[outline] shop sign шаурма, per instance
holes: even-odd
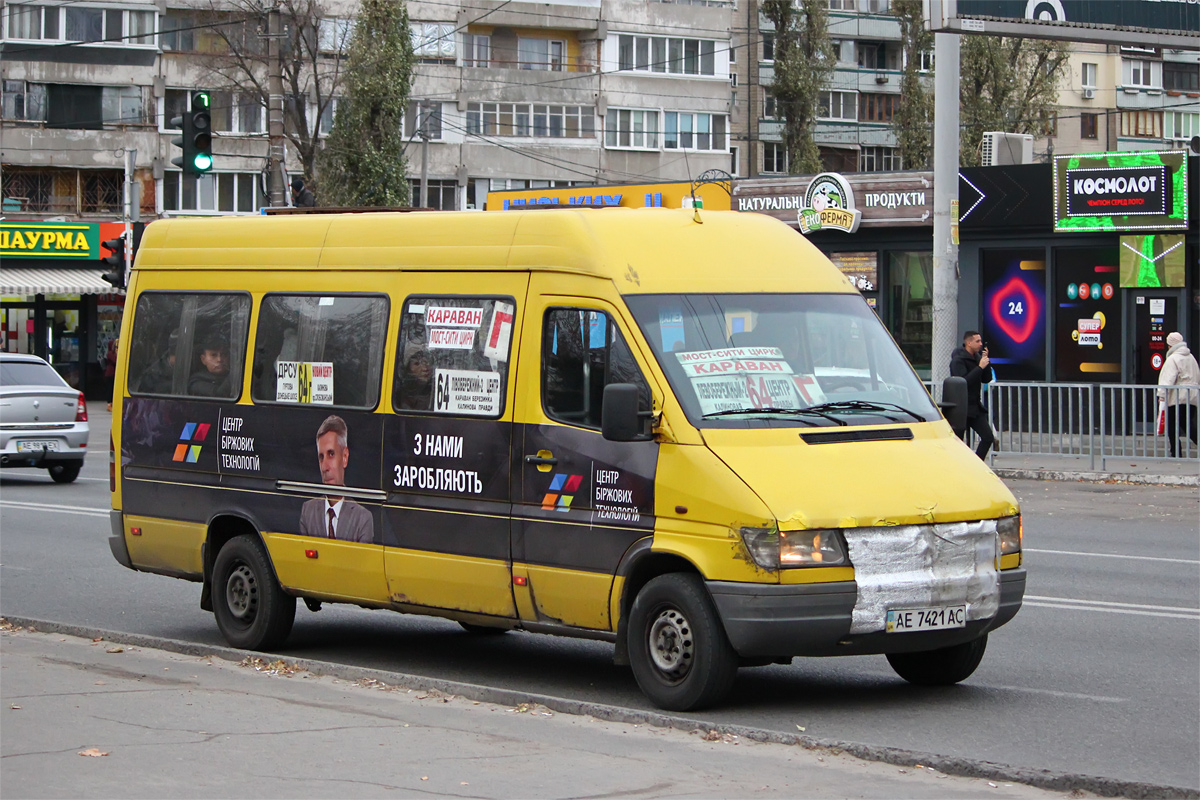
[[[19,258],[58,258],[92,260],[99,259],[99,223],[57,223],[26,221],[0,221],[0,256]]]

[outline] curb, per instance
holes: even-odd
[[[475,701],[511,706],[532,702],[559,713],[590,716],[607,721],[644,725],[688,731],[715,731],[758,742],[799,746],[806,749],[848,754],[859,759],[909,767],[920,765],[951,775],[1017,783],[1048,790],[1067,792],[1081,791],[1107,797],[1200,800],[1200,790],[1093,776],[1023,768],[1004,764],[889,747],[834,740],[669,715],[661,712],[641,710],[526,692],[309,659],[285,659],[295,667],[315,674],[353,681],[368,679],[416,690],[435,691]],[[237,664],[248,657],[264,657],[264,653],[36,619],[10,616],[0,618],[17,627],[45,633],[57,633],[92,639],[101,637],[107,641],[199,657],[214,656]]]
[[[1057,470],[1037,468],[993,467],[993,472],[1000,478],[1052,481],[1065,481],[1103,483],[1118,483],[1188,487],[1200,486],[1200,475],[1159,475],[1116,472],[1100,472]]]

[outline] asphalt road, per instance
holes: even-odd
[[[1011,483],[1023,505],[1029,575],[1026,606],[1012,623],[992,635],[982,666],[966,684],[944,689],[916,689],[896,677],[882,656],[797,660],[790,665],[745,669],[728,704],[696,715],[714,721],[791,732],[801,725],[809,736],[897,747],[1025,767],[1200,789],[1200,534],[1198,528],[1200,489],[1017,481]],[[42,472],[8,469],[0,473],[0,613],[204,643],[223,644],[211,615],[199,609],[199,585],[127,570],[115,563],[108,549],[107,419],[94,414],[93,452],[76,484],[57,486]],[[612,665],[610,644],[519,633],[475,638],[448,621],[330,606],[315,614],[300,607],[285,654],[649,710],[628,669]]]

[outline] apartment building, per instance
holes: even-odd
[[[900,78],[905,67],[899,20],[891,13],[891,0],[828,0],[830,32],[836,63],[820,99],[820,115],[815,136],[825,168],[839,172],[879,172],[905,169],[890,122],[900,102]],[[737,62],[734,143],[739,157],[736,174],[747,177],[786,174],[788,167],[782,141],[782,119],[769,89],[774,80],[774,26],[760,13],[758,0],[746,0],[735,16],[734,49],[746,55]],[[921,71],[929,73],[932,67],[932,52],[922,55]]]
[[[268,204],[268,22],[263,6],[243,0],[6,0],[0,4],[0,197],[4,214],[0,314],[0,347],[45,355],[83,387],[97,384],[98,362],[118,329],[123,300],[100,279],[101,242],[122,231],[125,166],[129,150],[142,220],[178,215],[252,214]],[[548,0],[464,0],[455,3],[415,0],[407,5],[417,62],[404,125],[414,204],[443,209],[482,209],[490,191],[569,184],[691,180],[711,169],[730,169],[732,0]],[[354,23],[355,0],[320,0],[317,17],[282,22],[285,125],[293,135],[285,147],[284,168],[289,175],[304,174],[333,124],[341,92],[337,77]],[[195,88],[210,91],[215,163],[210,175],[186,176],[170,162],[178,153],[170,120],[186,111]],[[88,247],[55,253],[48,226],[68,226]]]

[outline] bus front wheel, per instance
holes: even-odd
[[[982,659],[987,645],[987,634],[976,639],[956,645],[931,651],[886,654],[888,661],[897,674],[910,683],[926,686],[943,686],[956,684],[968,678],[976,670]]]
[[[255,650],[268,650],[280,645],[287,639],[293,625],[296,605],[295,598],[286,594],[275,579],[267,554],[256,536],[240,535],[227,542],[220,550],[214,563],[212,593],[214,612],[219,629],[226,640],[233,647]]]
[[[686,573],[670,573],[653,578],[638,593],[631,608],[628,630],[628,647],[630,663],[639,687],[654,704],[667,710],[688,711],[720,703],[732,687],[738,667],[738,658],[730,643],[706,589],[698,576]]]

